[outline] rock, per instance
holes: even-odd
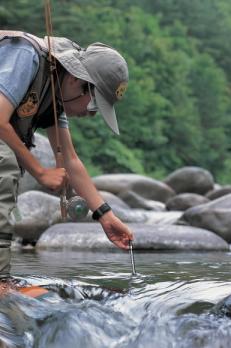
[[[128,190],[132,191],[141,196],[149,200],[159,201],[164,203],[171,197],[175,195],[174,191],[170,187],[164,183],[160,181],[144,176],[135,174],[109,174],[107,175],[103,175],[93,178],[93,181],[99,191],[100,190],[107,191],[119,195],[123,191]]]
[[[16,235],[29,242],[33,242],[37,241],[41,234],[50,226],[61,221],[60,206],[60,202],[59,198],[43,192],[35,191],[28,191],[18,196],[18,207],[22,220],[15,223],[15,231]],[[104,193],[101,195],[109,201],[114,212],[123,222],[147,222],[148,217],[145,211],[136,209],[127,208],[127,205],[117,197],[111,194],[106,194]],[[90,211],[86,218],[80,221],[93,223],[92,216],[92,212]],[[67,222],[71,222],[70,217],[67,217]]]
[[[115,215],[122,221],[127,223],[130,222],[137,222],[135,223],[141,222],[145,223],[147,221],[148,217],[148,213],[140,209],[129,209],[131,208],[126,209],[122,208],[117,206],[117,207],[112,205],[112,209]],[[81,222],[90,222],[92,223],[96,221],[92,220],[92,213],[89,213],[87,217],[81,220]]]
[[[231,294],[220,301],[214,306],[212,310],[212,314],[218,315],[219,317],[224,316],[231,318]]]
[[[51,148],[50,144],[47,138],[39,133],[35,133],[34,140],[34,144],[37,146],[34,148],[32,148],[31,152],[38,160],[44,167],[48,168],[55,167],[56,163],[53,152]],[[21,178],[19,186],[19,194],[29,191],[33,190],[37,190],[45,192],[52,194],[52,192],[41,185],[37,182],[35,178],[31,176],[28,172],[25,172],[23,178]]]
[[[165,204],[161,202],[150,200],[144,198],[138,194],[130,190],[126,190],[119,194],[119,197],[125,202],[132,208],[139,208],[147,210],[158,211],[165,211]]]
[[[218,199],[212,201],[208,203],[191,208],[185,211],[182,218],[191,225],[207,229],[212,231],[216,233],[223,238],[229,243],[231,242],[231,193]]]
[[[202,229],[186,226],[178,226],[174,225],[164,226],[147,225],[139,224],[129,224],[128,226],[134,231],[134,249],[151,250],[216,250],[229,251],[229,246],[225,241],[213,233]],[[119,251],[107,238],[102,229],[101,225],[96,223],[92,224],[80,223],[69,223],[67,224],[59,224],[48,228],[40,238],[36,246],[37,248],[44,249],[54,248],[81,249],[95,250],[100,249],[116,249]]]
[[[138,223],[144,223],[147,221],[148,217],[147,213],[144,211],[140,209],[126,209],[114,208],[113,211],[118,218],[122,221],[126,223],[133,222]]]
[[[214,180],[212,175],[206,170],[202,168],[196,167],[184,167],[175,171],[167,177],[164,181],[169,186],[177,193],[195,193],[203,195],[205,194],[214,187]]]
[[[127,204],[121,199],[117,196],[109,192],[104,191],[100,191],[100,193],[102,197],[112,208],[112,209],[117,208],[126,209],[130,209],[130,206]]]
[[[211,200],[213,200],[221,197],[230,193],[231,193],[231,185],[227,185],[222,187],[221,187],[208,192],[206,195],[207,198]]]
[[[50,195],[42,192],[36,191],[30,191],[19,195],[18,200],[18,207],[22,220],[16,223],[15,227],[15,231],[16,235],[21,237],[26,240],[30,242],[36,241],[39,237],[47,228],[53,224],[61,221],[59,198]]]
[[[136,225],[134,226],[130,225],[130,227],[134,229],[135,235],[135,240],[134,247],[137,249],[167,250],[225,250],[229,250],[229,245],[221,238],[215,234],[209,231],[202,229],[188,226],[166,225],[165,226],[159,225],[158,226],[152,225]]]
[[[179,219],[180,219],[183,214],[182,212],[178,211],[173,211],[155,212],[150,211],[146,212],[147,217],[146,224],[165,225],[169,225],[178,224]]]
[[[209,199],[201,195],[193,193],[181,193],[183,194],[176,195],[176,196],[169,199],[166,204],[166,208],[169,210],[180,211],[184,211],[194,206],[202,204],[209,202]]]

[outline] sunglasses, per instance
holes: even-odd
[[[88,89],[90,97],[90,101],[87,106],[87,111],[91,112],[95,112],[99,110],[98,109],[95,96],[93,95],[94,91],[94,85],[93,85],[88,82]]]

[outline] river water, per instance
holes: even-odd
[[[37,299],[30,298],[16,293],[4,297],[0,303],[0,337],[7,347],[66,348],[173,348],[197,348],[202,347],[227,348],[231,346],[231,324],[230,313],[221,309],[217,304],[231,293],[231,253],[156,253],[135,252],[136,275],[132,276],[129,254],[125,252],[43,251],[14,251],[12,263],[12,275],[35,285],[40,284],[52,289],[48,295]]]

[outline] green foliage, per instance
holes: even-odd
[[[129,67],[130,80],[128,90],[123,101],[116,105],[121,136],[116,138],[105,125],[101,117],[71,120],[71,129],[74,145],[92,176],[105,172],[132,172],[150,175],[160,179],[171,171],[181,166],[190,165],[199,165],[211,171],[223,183],[231,181],[230,175],[231,163],[229,158],[231,121],[230,83],[231,75],[231,66],[230,62],[231,48],[229,41],[231,34],[231,4],[229,0],[146,0],[140,1],[134,0],[52,0],[53,28],[55,36],[66,36],[84,46],[96,41],[101,41],[117,48],[126,57]],[[35,0],[1,0],[0,9],[0,21],[2,29],[19,29],[39,35],[45,35],[45,27],[43,3]]]
[[[226,158],[226,160],[224,162],[224,168],[222,172],[220,171],[217,178],[219,183],[224,184],[229,183],[230,185],[231,179],[231,158]]]

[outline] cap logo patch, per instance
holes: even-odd
[[[127,82],[121,82],[116,91],[116,96],[118,100],[122,99],[123,96],[127,88],[127,84],[128,86]]]

